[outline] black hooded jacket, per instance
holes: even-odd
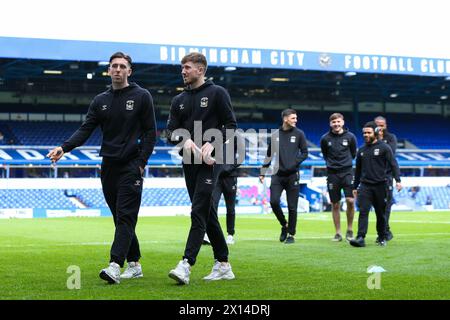
[[[322,136],[320,142],[321,150],[328,170],[337,171],[346,170],[352,167],[352,160],[355,158],[357,149],[357,140],[354,134],[350,132],[347,128],[344,128],[343,134],[335,134],[330,128],[330,131]]]
[[[148,90],[142,88],[134,83],[130,83],[127,87],[115,90],[112,87],[106,91],[96,96],[91,103],[85,120],[77,131],[68,139],[61,146],[65,153],[85,143],[97,126],[100,125],[103,135],[102,143],[100,153],[104,160],[110,161],[123,162],[139,157],[140,166],[145,167],[149,158],[153,151],[156,140],[156,125],[153,101],[152,97]]]

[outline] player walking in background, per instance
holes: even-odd
[[[388,191],[389,178],[387,172],[390,166],[392,169],[393,175],[396,181],[396,187],[399,192],[401,189],[400,170],[392,152],[391,148],[377,137],[378,129],[375,122],[367,122],[363,128],[363,133],[365,145],[358,150],[356,160],[354,187],[353,193],[357,200],[359,208],[358,233],[356,239],[350,240],[351,245],[357,247],[365,247],[365,238],[368,228],[368,218],[371,207],[374,207],[377,219],[377,223],[376,227],[380,246],[386,246],[386,218],[385,214],[386,206],[389,201],[390,194]]]
[[[395,157],[396,152],[397,148],[397,139],[396,135],[388,131],[386,118],[379,116],[374,119],[376,124],[379,129],[379,139],[383,141],[390,146]],[[390,220],[391,209],[394,202],[393,191],[393,181],[392,170],[390,167],[387,173],[389,180],[388,185],[389,183],[389,189],[390,197],[391,201],[388,202],[386,208],[386,221],[387,235],[386,240],[389,241],[393,239],[393,235],[390,229],[389,218]]]
[[[308,156],[307,142],[304,132],[296,127],[297,119],[296,111],[292,109],[285,109],[281,115],[283,121],[282,125],[277,131],[273,133],[269,142],[266,157],[259,176],[260,182],[264,184],[264,178],[276,152],[278,156],[277,170],[271,175],[270,196],[270,203],[273,211],[278,220],[281,225],[281,232],[279,240],[288,244],[294,243],[295,239],[297,220],[297,209],[300,186],[299,184],[300,178],[299,169],[301,164]],[[280,199],[284,189],[286,192],[288,207],[288,220],[287,222],[280,205]],[[274,141],[277,145],[272,145]]]
[[[226,206],[226,214],[227,236],[226,240],[227,244],[231,245],[235,243],[234,235],[235,233],[235,220],[236,216],[235,212],[237,189],[238,166],[240,165],[238,158],[238,150],[244,150],[243,141],[237,136],[235,136],[234,149],[229,151],[232,155],[228,154],[228,156],[233,157],[233,163],[216,164],[215,171],[215,175],[217,175],[217,182],[212,195],[212,211],[216,216],[218,213],[218,208],[221,196],[223,193]],[[227,154],[227,150],[226,145],[230,143],[230,139],[224,143],[224,154]]]
[[[101,179],[104,196],[113,216],[115,227],[115,234],[110,253],[110,266],[100,271],[100,277],[111,284],[120,282],[120,278],[138,278],[143,276],[141,266],[139,262],[141,255],[139,244],[135,231],[141,199],[143,183],[143,172],[149,158],[153,151],[156,139],[156,123],[152,96],[147,90],[128,80],[132,72],[132,58],[120,51],[110,56],[108,73],[112,81],[111,87],[106,91],[96,96],[91,103],[85,120],[79,129],[67,140],[60,146],[53,149],[47,155],[53,162],[57,162],[64,154],[85,143],[97,126],[101,127],[103,138],[100,154],[103,158],[101,169]],[[127,269],[121,275],[121,269],[124,265],[125,259],[128,263]]]
[[[188,284],[190,280],[191,267],[195,265],[197,256],[201,247],[205,233],[207,232],[213,249],[215,261],[211,273],[203,280],[229,280],[235,278],[228,260],[228,248],[217,215],[211,213],[211,203],[213,190],[218,176],[214,174],[215,166],[210,159],[214,150],[213,141],[206,138],[205,132],[209,129],[218,129],[225,137],[225,129],[235,130],[237,126],[235,117],[228,92],[222,87],[216,85],[211,81],[205,79],[207,64],[205,56],[200,53],[191,53],[182,58],[182,76],[186,87],[185,91],[175,97],[172,101],[167,127],[169,134],[169,141],[173,143],[182,144],[183,160],[183,168],[186,184],[192,205],[191,210],[191,225],[183,257],[176,267],[168,275],[180,284]],[[202,145],[198,147],[192,139],[195,129],[201,123]],[[194,158],[199,157],[202,161],[198,163],[185,160],[190,153]],[[188,132],[189,137],[182,137],[176,132],[181,132],[181,129]]]
[[[357,141],[355,135],[345,128],[344,116],[339,113],[334,113],[329,117],[330,128],[329,132],[323,135],[320,141],[321,150],[327,167],[327,187],[332,205],[332,214],[336,232],[333,241],[342,241],[342,237],[340,225],[340,210],[341,190],[343,190],[347,206],[346,205],[347,225],[346,238],[349,242],[353,237],[354,202],[353,193],[353,181],[352,162],[356,155],[357,147]]]

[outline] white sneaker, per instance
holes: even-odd
[[[205,280],[211,281],[220,280],[230,280],[235,279],[235,276],[232,270],[230,263],[222,263],[216,260],[211,272],[211,273],[203,278]]]
[[[228,235],[226,239],[226,243],[230,245],[236,244],[235,243],[235,241],[233,235]]]
[[[136,263],[137,262],[129,262],[127,267],[126,269],[120,276],[121,279],[125,279],[138,278],[143,277],[142,269],[141,265]]]
[[[111,284],[118,283],[116,284],[120,283],[120,271],[121,273],[120,267],[117,263],[113,262],[111,262],[107,268],[101,270],[100,275],[99,273],[100,278],[106,281]]]
[[[169,273],[169,277],[173,279],[179,283],[180,284],[189,284],[189,279],[191,271],[190,272],[191,267],[187,260],[188,259],[184,259],[179,262],[175,269],[171,270]]]

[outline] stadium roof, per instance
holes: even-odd
[[[353,101],[368,101],[437,104],[449,104],[450,94],[450,77],[400,75],[369,73],[348,74],[341,72],[254,68],[237,68],[233,71],[223,67],[209,67],[207,74],[214,82],[227,88],[233,98],[247,98],[286,100],[295,100],[299,102],[332,104]],[[3,58],[0,62],[0,91],[6,91],[22,93],[97,93],[105,89],[110,80],[106,73],[107,66],[98,62],[50,60],[15,59]],[[134,64],[132,80],[149,89],[153,94],[174,95],[182,84],[179,65],[145,64]]]

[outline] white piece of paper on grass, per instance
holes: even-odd
[[[383,267],[379,266],[373,265],[367,268],[367,273],[373,273],[386,272],[386,271]]]

